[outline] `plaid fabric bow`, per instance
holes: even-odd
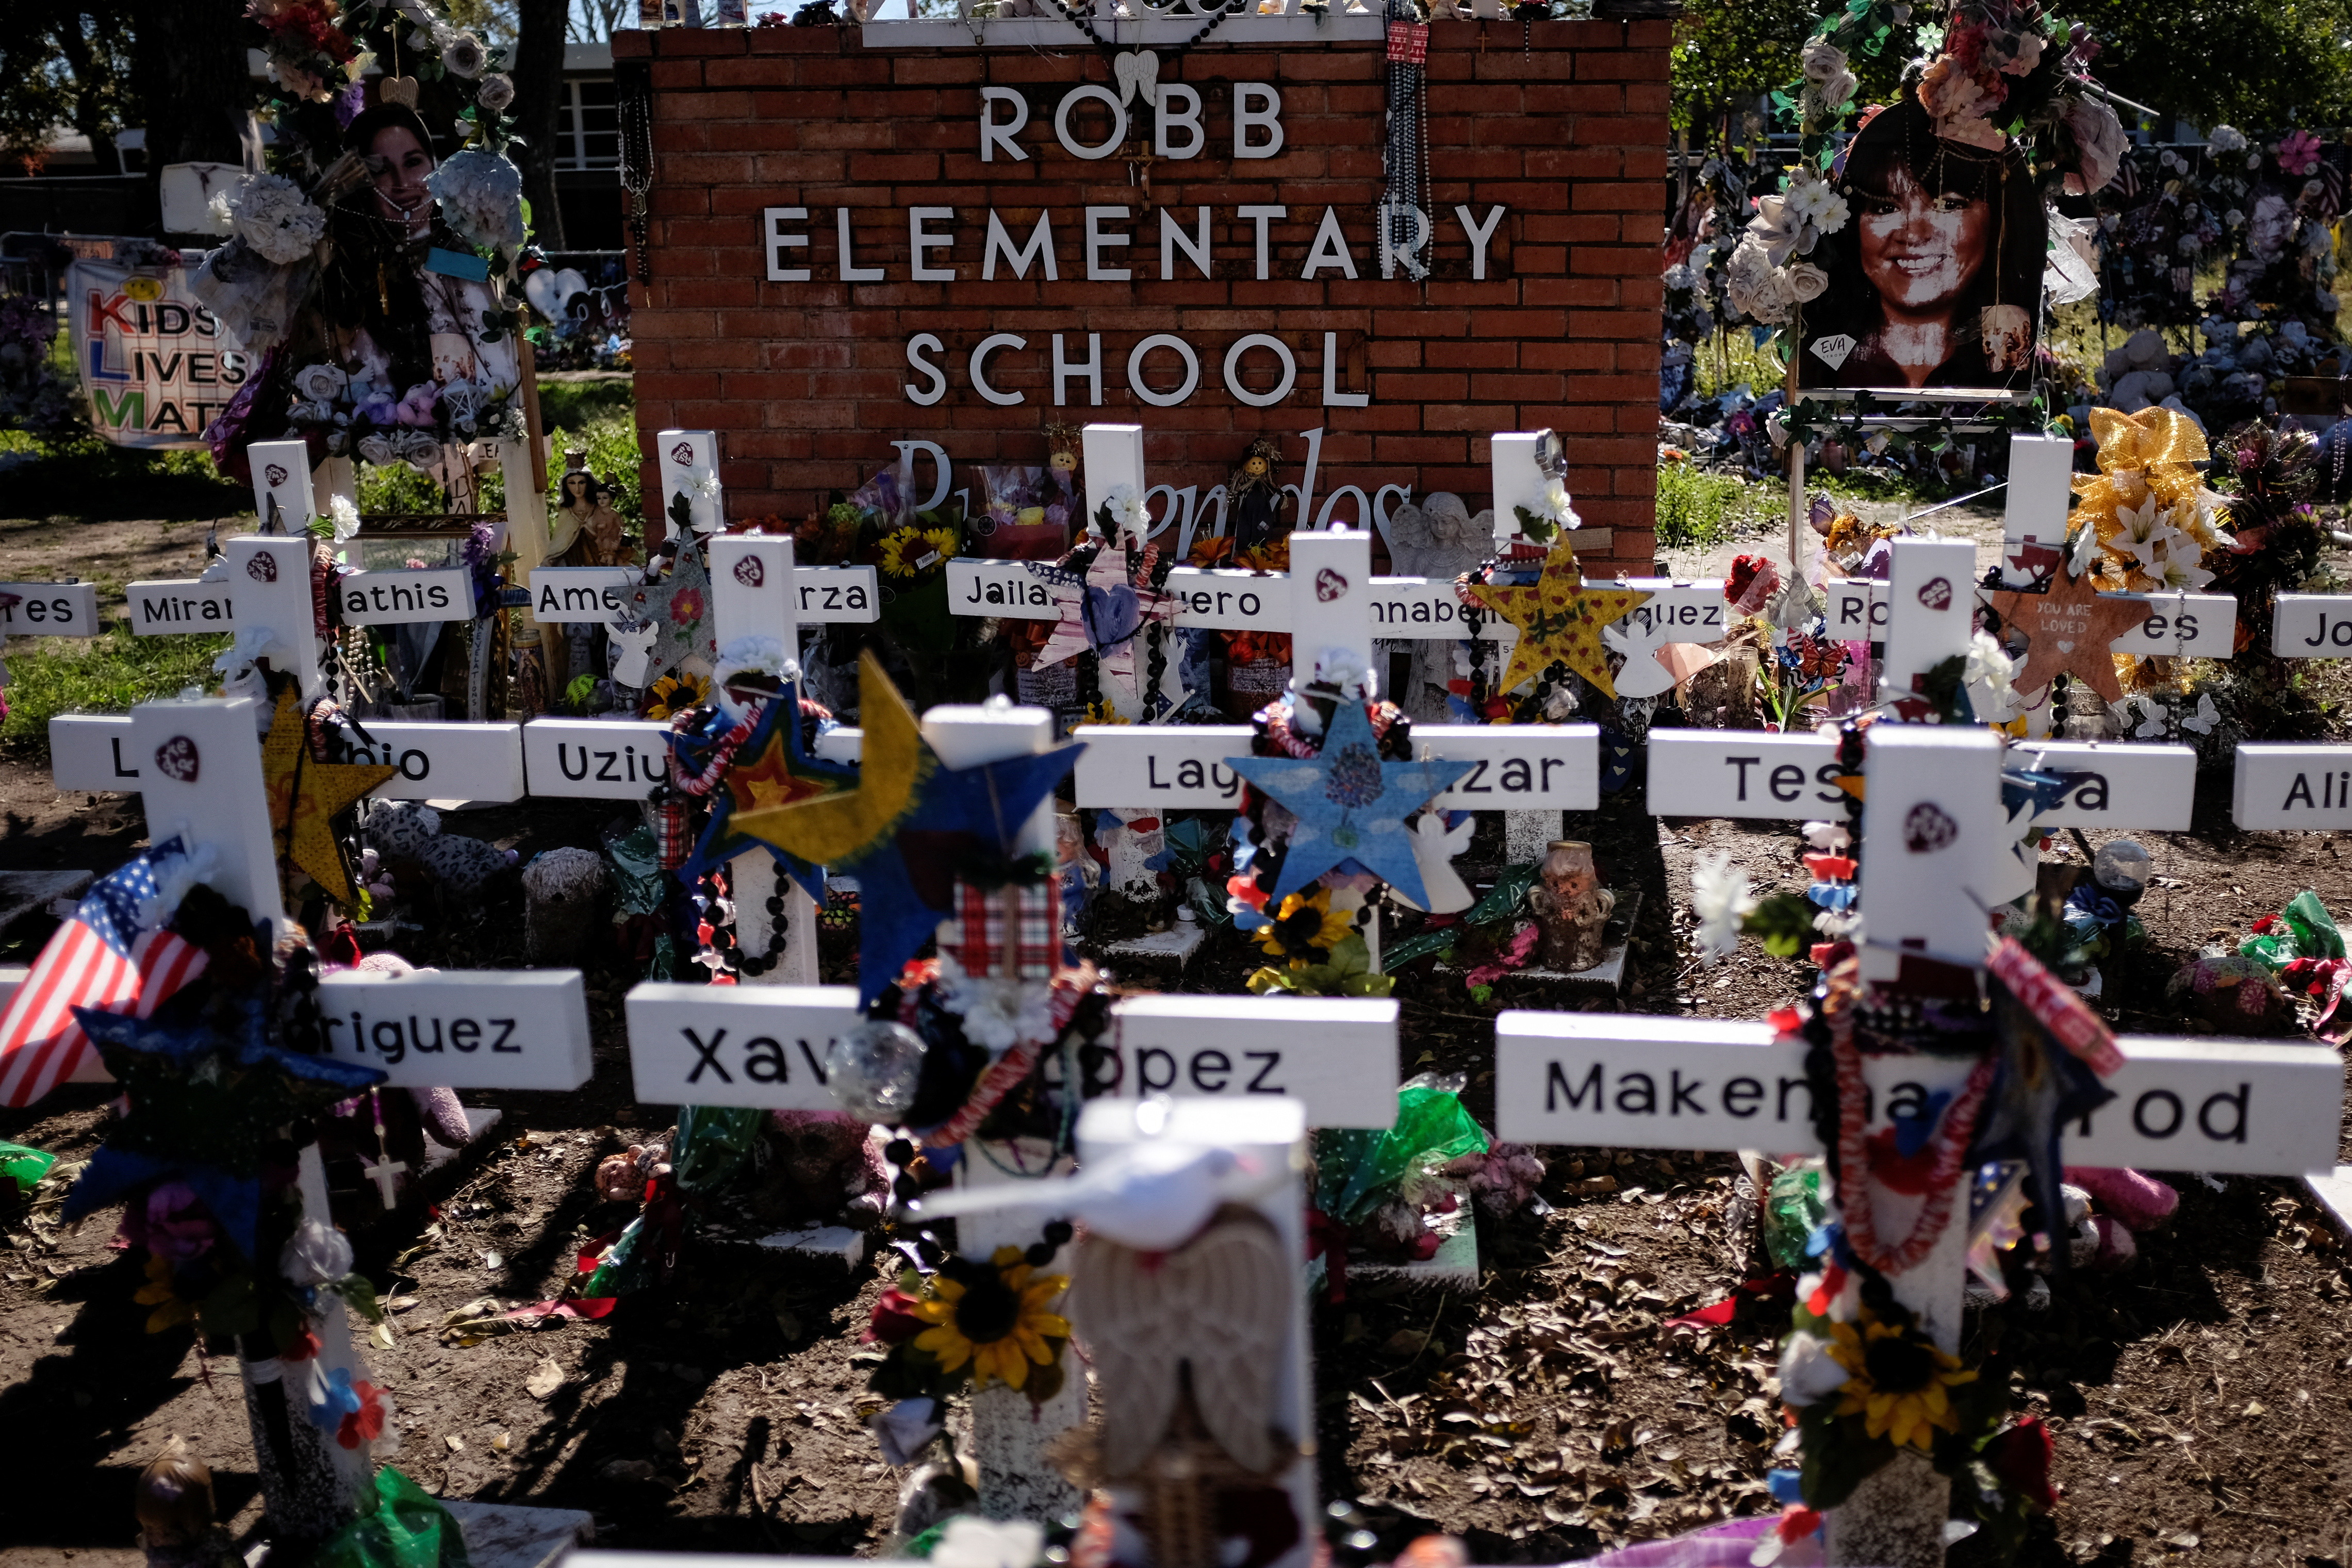
[[[976,977],[1040,978],[1054,975],[1061,956],[1061,899],[1058,880],[1050,877],[1042,883],[982,889],[960,882],[956,886],[951,914],[938,927],[940,950],[953,953],[966,973]]]

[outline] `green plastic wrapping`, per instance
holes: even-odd
[[[1420,1074],[1399,1088],[1398,1119],[1389,1130],[1334,1129],[1318,1131],[1315,1136],[1318,1193],[1334,1196],[1318,1205],[1325,1212],[1346,1225],[1357,1223],[1395,1196],[1406,1177],[1490,1146],[1486,1135],[1460,1103],[1459,1092],[1465,1081],[1459,1075]]]
[[[605,847],[615,892],[614,916],[616,923],[632,915],[657,914],[662,908],[668,880],[660,866],[656,838],[650,827],[641,825],[627,834],[609,841]]]
[[[30,1193],[37,1186],[56,1163],[57,1155],[37,1149],[0,1140],[0,1172],[12,1179],[22,1192]]]
[[[680,1192],[691,1196],[705,1194],[724,1186],[747,1165],[756,1148],[767,1113],[759,1108],[684,1106],[679,1110],[677,1138],[672,1149],[672,1161]]]
[[[385,1466],[376,1472],[373,1508],[323,1544],[311,1560],[312,1568],[471,1568],[458,1523],[441,1504],[394,1467]]]
[[[1822,1170],[1820,1164],[1810,1161],[1780,1170],[1772,1177],[1763,1211],[1763,1231],[1766,1251],[1776,1267],[1787,1270],[1803,1269],[1807,1260],[1806,1246],[1810,1237],[1828,1218],[1827,1207],[1822,1196]]]
[[[2306,890],[2297,894],[2280,913],[2280,926],[2252,937],[2239,947],[2240,956],[2251,957],[2274,972],[2299,958],[2344,958],[2347,955],[2346,945],[2336,925],[2315,892]]]

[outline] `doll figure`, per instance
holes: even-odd
[[[1062,528],[1065,538],[1072,537],[1074,528],[1083,528],[1087,523],[1079,486],[1080,441],[1077,430],[1065,423],[1054,421],[1046,425],[1048,457],[1043,520]]]
[[[1281,516],[1287,498],[1274,472],[1280,456],[1278,447],[1272,439],[1261,438],[1252,444],[1243,463],[1228,481],[1228,498],[1233,509],[1234,549],[1237,558],[1263,549],[1281,538],[1287,532]]]
[[[550,547],[545,564],[551,566],[609,567],[627,564],[624,558],[626,545],[624,520],[611,505],[613,490],[586,468],[584,449],[568,448],[565,455],[569,467],[559,482],[559,500],[550,515]]]
[[[1616,902],[1612,891],[1600,887],[1590,842],[1554,840],[1538,869],[1539,883],[1529,890],[1528,900],[1542,931],[1539,950],[1543,966],[1559,973],[1574,973],[1594,967],[1601,956],[1603,930]]]

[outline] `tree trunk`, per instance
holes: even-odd
[[[240,163],[243,158],[242,132],[256,93],[247,65],[247,34],[243,0],[173,0],[168,4],[144,5],[134,13],[133,77],[145,118],[148,180],[151,189],[159,188],[162,167],[170,163],[197,161]]]
[[[54,20],[50,31],[74,83],[73,123],[89,141],[97,172],[114,172],[119,166],[113,136],[105,124],[104,96],[108,88],[103,53],[108,19],[102,16],[97,21],[100,31],[99,48],[95,50],[82,30],[82,16],[79,9],[67,9]]]
[[[569,0],[518,0],[518,43],[512,73],[517,91],[513,108],[517,134],[522,144],[509,150],[522,172],[525,195],[531,207],[534,238],[544,250],[559,250],[565,243],[562,215],[556,198],[554,172],[560,111],[565,92],[562,70]]]

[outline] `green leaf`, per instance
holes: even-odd
[[[1801,894],[1783,891],[1761,900],[1756,908],[1742,919],[1742,933],[1757,938],[1769,954],[1783,959],[1793,958],[1802,952],[1814,935],[1814,906]]]

